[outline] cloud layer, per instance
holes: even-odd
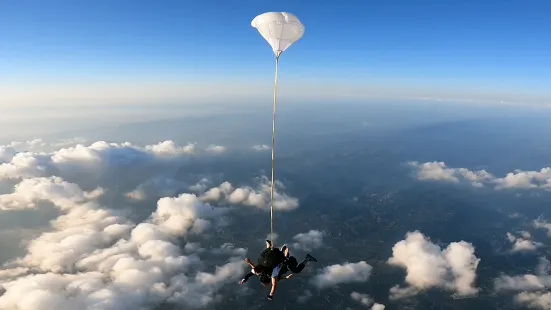
[[[198,254],[182,255],[176,241],[187,234],[199,234],[214,226],[223,225],[222,217],[230,209],[210,206],[191,194],[161,198],[157,204],[157,208],[146,221],[136,224],[94,201],[102,191],[84,192],[75,184],[67,182],[57,177],[24,179],[12,194],[0,196],[3,205],[9,205],[11,209],[35,207],[44,201],[54,204],[64,214],[52,222],[53,231],[45,233],[30,242],[25,256],[12,262],[11,268],[3,271],[1,283],[6,291],[0,298],[0,309],[134,309],[146,305],[153,305],[167,299],[183,303],[190,307],[201,307],[215,300],[217,288],[225,282],[237,278],[243,267],[238,255],[227,263],[211,272],[203,265]]]
[[[173,303],[189,308],[211,307],[226,297],[225,286],[238,280],[246,266],[241,260],[248,254],[246,249],[225,241],[206,247],[202,238],[230,224],[235,211],[247,208],[269,211],[270,183],[266,177],[260,177],[251,184],[239,184],[202,176],[183,178],[173,172],[205,154],[223,154],[226,148],[214,145],[198,150],[195,144],[179,145],[171,141],[142,146],[126,143],[109,143],[101,141],[85,145],[81,139],[54,144],[33,140],[26,142],[0,146],[0,182],[13,185],[0,192],[0,212],[15,212],[54,206],[60,215],[51,222],[51,229],[26,244],[26,253],[4,265],[0,273],[0,308],[8,310],[35,309],[146,309],[164,302]],[[391,300],[415,295],[426,289],[439,288],[461,296],[474,296],[479,290],[475,285],[476,273],[480,260],[475,254],[474,246],[466,241],[452,242],[442,249],[419,231],[406,233],[405,239],[394,244],[388,263],[406,270],[405,283],[390,289]],[[495,189],[514,188],[547,188],[546,169],[535,174],[526,172],[529,177],[515,177],[525,172],[515,172],[512,177],[497,178],[483,170],[477,171],[449,168],[443,163],[412,163],[419,179],[469,183],[478,187],[492,185]],[[342,262],[319,268],[307,282],[311,285],[297,300],[304,302],[313,297],[312,288],[323,290],[339,286],[359,286],[368,282],[374,269],[365,259],[354,262]],[[535,274],[499,277],[495,285],[497,291],[516,291],[516,302],[549,310],[549,261],[543,260]],[[294,236],[290,246],[295,250],[310,252],[324,247],[327,231],[306,229]],[[298,199],[285,193],[288,189],[280,182],[275,182],[275,209],[289,212],[299,207]],[[507,233],[513,251],[530,251],[542,246],[527,232]],[[352,301],[372,310],[381,310],[386,307],[358,289],[349,291]],[[155,206],[139,219],[129,215],[137,211],[131,207],[141,203]],[[118,193],[128,205],[116,205],[108,197]],[[547,222],[540,220],[534,222],[535,227],[551,230]],[[129,185],[115,190],[122,182]]]
[[[194,144],[179,146],[170,140],[152,145],[138,146],[127,143],[110,143],[99,141],[86,146],[77,141],[71,141],[52,150],[52,145],[37,139],[26,143],[15,143],[0,147],[0,181],[10,181],[16,185],[7,193],[0,193],[0,211],[10,212],[54,206],[60,215],[51,222],[51,230],[43,233],[26,244],[26,254],[5,264],[0,272],[0,308],[8,310],[42,309],[46,310],[83,309],[147,309],[165,302],[176,303],[186,308],[201,308],[220,301],[224,298],[223,286],[240,278],[245,266],[242,260],[248,251],[225,241],[219,248],[204,249],[200,243],[187,241],[228,225],[232,211],[248,206],[267,209],[270,186],[265,177],[260,179],[256,189],[247,186],[237,187],[226,181],[211,188],[211,182],[204,178],[192,183],[175,178],[173,171],[184,161],[198,153]],[[156,197],[156,208],[142,221],[136,221],[127,215],[135,211],[121,206],[109,206],[113,201],[105,197],[117,192],[110,186],[119,186],[122,181],[134,185],[132,190],[121,193],[132,202]],[[298,200],[282,192],[284,185],[277,181],[275,207],[281,210],[292,210],[298,207]],[[220,154],[223,147],[213,146],[205,151]]]

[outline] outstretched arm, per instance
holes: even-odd
[[[245,262],[252,268],[253,268],[254,270],[255,266],[249,258],[245,258]]]
[[[253,277],[253,273],[252,272],[248,272],[239,283],[240,284],[244,284],[252,275]]]

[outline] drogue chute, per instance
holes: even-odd
[[[305,27],[295,15],[285,12],[266,12],[255,17],[251,23],[252,27],[256,28],[262,36],[269,44],[274,52],[276,65],[275,68],[275,77],[273,95],[272,141],[271,158],[271,180],[270,203],[270,240],[275,243],[274,236],[273,205],[274,207],[274,181],[275,153],[275,123],[277,103],[277,90],[278,82],[279,60],[280,56],[294,43],[298,41],[304,35]]]

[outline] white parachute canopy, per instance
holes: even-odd
[[[290,13],[284,12],[267,12],[257,16],[252,20],[251,25],[259,31],[262,36],[270,45],[276,57],[278,57],[295,42],[299,40],[303,36],[305,28],[296,16]]]

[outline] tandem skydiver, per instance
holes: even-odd
[[[257,275],[262,285],[267,286],[271,282],[272,286],[270,292],[267,297],[271,301],[277,288],[278,281],[281,280],[283,275],[289,271],[296,273],[300,273],[304,268],[308,261],[317,262],[317,260],[309,254],[307,254],[305,260],[299,264],[294,256],[289,256],[289,248],[284,244],[281,249],[273,248],[271,240],[266,240],[266,249],[261,253],[256,267],[249,258],[245,258],[245,260],[252,269],[244,277],[238,284],[243,284],[253,275]],[[291,278],[292,274],[287,276],[282,279],[287,279]]]

